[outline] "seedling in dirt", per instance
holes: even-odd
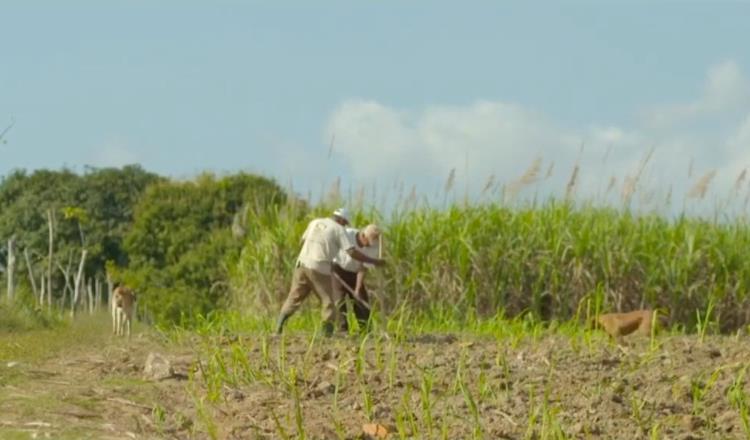
[[[401,401],[401,413],[406,415],[406,421],[408,422],[410,431],[412,433],[417,433],[419,432],[414,414],[411,407],[411,398],[412,388],[411,384],[407,384],[403,393]]]
[[[248,384],[258,381],[258,373],[255,371],[250,362],[246,350],[238,344],[232,347],[232,356],[233,370],[235,371],[235,375],[241,374],[240,378],[243,383]]]
[[[748,401],[748,397],[744,390],[745,382],[745,375],[748,367],[744,367],[734,379],[727,393],[730,404],[738,411],[742,425],[743,430],[746,436],[750,437],[750,402]]]
[[[338,403],[339,392],[342,385],[342,371],[344,366],[343,362],[343,358],[339,360],[339,364],[336,370],[335,377],[334,391],[333,402],[333,411],[335,416],[338,412],[339,408]]]
[[[366,343],[370,335],[366,335],[362,340],[358,348],[357,355],[355,359],[355,368],[357,375],[361,380],[364,372],[365,359],[366,347]]]
[[[186,389],[192,402],[196,410],[197,416],[204,426],[206,432],[212,440],[218,439],[219,438],[217,425],[205,403],[205,399],[199,397],[199,388],[193,380],[192,374],[190,375],[188,385]]]
[[[346,431],[344,426],[339,419],[335,416],[334,415],[331,419],[331,424],[333,425],[335,433],[340,440],[343,440],[347,438]]]
[[[660,424],[656,422],[650,431],[650,434],[649,439],[652,440],[659,440],[660,438]]]
[[[382,340],[382,336],[375,337],[375,343],[373,351],[374,351],[375,365],[376,369],[380,372],[383,372],[384,368],[383,355]]]
[[[696,310],[697,325],[697,329],[699,334],[699,341],[703,344],[706,332],[706,331],[710,322],[711,316],[714,306],[713,296],[711,297],[708,302],[705,314],[701,316],[700,310]]]
[[[466,405],[469,409],[473,419],[474,423],[473,438],[483,438],[483,431],[478,406],[468,387],[464,382],[461,369],[461,363],[459,363],[459,367],[457,370],[457,375],[456,380],[459,386],[459,388],[464,398]]]
[[[495,358],[495,366],[501,370],[504,381],[504,390],[508,392],[509,386],[509,382],[511,378],[511,372],[510,365],[504,352],[499,349]]]
[[[223,382],[219,374],[215,373],[211,360],[211,358],[204,366],[204,362],[200,361],[197,364],[201,372],[201,376],[206,388],[206,398],[211,402],[216,402],[220,399]]]
[[[539,411],[535,404],[534,395],[534,389],[531,385],[529,388],[529,402],[527,426],[526,432],[523,438],[528,440],[536,438],[536,428]]]
[[[360,387],[362,395],[363,407],[368,421],[373,421],[373,406],[374,408],[372,396],[365,381],[360,382]]]
[[[388,384],[390,390],[394,387],[396,374],[398,366],[398,349],[395,344],[392,344],[389,356],[388,367]]]
[[[279,343],[277,349],[277,371],[282,374],[286,369],[286,356],[287,352],[286,345],[286,338],[285,334],[282,334],[279,339]]]
[[[310,340],[308,344],[308,347],[305,353],[304,358],[304,362],[305,366],[308,362],[310,362],[313,352],[314,347],[318,337],[318,331],[314,331],[310,337]]]
[[[652,320],[650,330],[650,343],[649,345],[651,353],[656,352],[659,347],[659,345],[656,338],[657,328],[659,325],[659,316],[661,312],[657,308],[652,314]]]
[[[271,417],[274,422],[274,426],[276,427],[276,432],[282,439],[287,440],[291,439],[290,435],[285,430],[283,425],[280,421],[273,408],[270,408]]]
[[[157,403],[153,406],[152,411],[151,417],[156,427],[158,433],[161,434],[163,433],[164,425],[166,421],[166,411],[162,406]]]
[[[432,413],[433,409],[433,405],[431,397],[434,377],[431,371],[422,371],[422,379],[421,383],[420,394],[424,424],[426,425],[426,429],[428,434],[428,438],[432,438],[433,432],[433,417]]]
[[[646,399],[641,399],[633,392],[630,397],[631,419],[645,432],[650,421],[644,418],[643,410],[646,404]]]
[[[691,395],[693,407],[693,414],[698,415],[702,413],[703,409],[703,402],[708,393],[710,392],[718,379],[721,369],[722,368],[718,368],[709,376],[708,380],[704,383],[702,374],[691,380]]]
[[[488,399],[492,397],[494,393],[493,390],[492,385],[488,379],[486,373],[483,369],[479,374],[478,382],[479,396],[480,401]]]
[[[464,368],[465,370],[467,353],[466,349],[462,349],[459,355],[458,362],[457,360],[456,374],[452,388],[452,392],[455,394],[461,391],[462,383],[462,375]]]
[[[291,368],[289,374],[289,381],[291,385],[291,388],[294,405],[295,424],[297,429],[297,438],[303,440],[305,439],[304,417],[302,409],[302,406],[299,389],[297,382],[298,376],[295,368]]]
[[[261,351],[262,361],[265,369],[270,369],[270,359],[268,338],[265,334],[261,338]]]
[[[526,431],[524,439],[548,439],[563,440],[569,438],[564,431],[561,426],[557,416],[559,409],[549,403],[549,396],[550,390],[549,386],[545,388],[541,407],[536,406],[533,385],[529,389],[529,417]],[[537,426],[541,415],[541,426]]]

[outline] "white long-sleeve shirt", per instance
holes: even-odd
[[[358,272],[365,268],[370,268],[373,266],[361,262],[353,258],[345,251],[339,251],[333,261],[346,271],[353,272]],[[370,245],[371,246],[360,247],[357,242],[356,237],[358,229],[348,227],[344,229],[350,239],[355,245],[357,250],[371,258],[378,258],[378,249],[376,244]]]

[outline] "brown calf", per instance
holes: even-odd
[[[136,296],[134,291],[124,286],[118,286],[112,293],[111,301],[113,324],[113,334],[121,336],[127,333],[127,336],[130,337],[131,331],[131,323],[135,308]]]
[[[653,325],[658,325],[658,311],[648,310],[638,310],[625,313],[609,313],[599,315],[593,323],[593,327],[602,329],[620,344],[623,337],[633,333],[647,336],[651,335]]]

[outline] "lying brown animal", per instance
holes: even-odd
[[[112,293],[111,303],[113,323],[113,333],[120,336],[126,333],[130,338],[131,328],[131,323],[135,310],[136,295],[134,291],[124,286],[118,286]]]
[[[659,312],[654,310],[638,310],[625,313],[609,313],[599,315],[592,324],[593,328],[601,328],[620,344],[623,337],[636,332],[641,335],[650,336],[652,332],[652,326],[659,325]]]

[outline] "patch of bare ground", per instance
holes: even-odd
[[[707,337],[702,343],[694,336],[663,336],[653,345],[647,339],[635,340],[623,351],[601,338],[553,335],[516,342],[460,335],[423,335],[402,339],[381,335],[323,338],[308,334],[291,334],[282,338],[261,334],[190,338],[181,344],[170,344],[146,332],[128,340],[105,338],[98,344],[32,362],[4,360],[0,367],[0,395],[0,436],[12,438],[166,438],[275,439],[279,438],[346,439],[368,438],[362,427],[369,423],[382,425],[392,438],[607,438],[732,439],[748,438],[747,404],[750,388],[745,378],[750,342],[732,337]],[[169,363],[170,375],[156,379],[145,374],[149,353],[159,353]]]

